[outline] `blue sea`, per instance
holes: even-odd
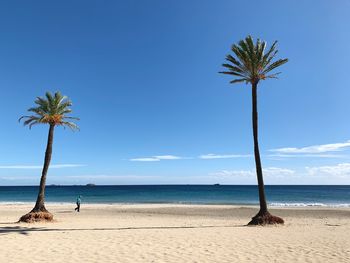
[[[257,186],[248,185],[126,185],[124,186],[47,186],[46,191],[46,202],[59,203],[74,203],[76,199],[77,195],[82,195],[82,202],[95,204],[134,203],[160,203],[193,204],[222,204],[245,205],[258,205],[258,191]],[[318,206],[341,207],[350,207],[350,185],[344,186],[308,186],[274,185],[272,186],[266,186],[266,193],[268,202],[270,206]],[[0,203],[31,203],[35,202],[38,189],[38,186],[0,186]]]

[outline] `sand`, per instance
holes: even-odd
[[[350,262],[350,209],[312,208],[293,208],[271,209],[272,213],[283,217],[287,223],[283,226],[255,227],[244,226],[257,211],[257,208],[247,207],[196,205],[83,205],[80,213],[74,213],[74,205],[53,205],[48,203],[47,207],[54,215],[57,222],[28,224],[24,223],[14,223],[20,216],[29,211],[31,207],[27,205],[0,205],[0,262],[66,262],[177,262],[304,262]]]

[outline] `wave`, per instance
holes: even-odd
[[[35,201],[0,201],[0,205],[35,205]],[[62,205],[75,204],[75,202],[45,202],[45,204],[56,205]]]
[[[217,203],[195,202],[111,202],[107,203],[101,202],[84,202],[83,205],[105,205],[110,206],[117,205],[117,206],[121,205],[154,204],[158,204],[163,205],[170,204],[174,205],[175,204],[182,205],[180,204],[197,205],[229,205],[238,206],[236,205],[243,206],[258,206],[258,203]],[[342,208],[350,208],[350,203],[331,203],[309,202],[273,202],[268,204],[269,206],[274,207],[309,207]],[[0,201],[0,205],[33,205],[36,203],[32,201]],[[65,205],[74,206],[76,202],[58,202],[46,201],[47,205],[59,205],[57,206]]]
[[[350,203],[340,203],[342,204],[335,203],[331,203],[327,204],[323,203],[316,203],[318,202],[312,203],[282,203],[274,202],[276,203],[271,203],[268,205],[275,207],[327,207],[344,208],[348,208],[350,207]]]

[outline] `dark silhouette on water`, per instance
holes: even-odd
[[[270,78],[277,78],[279,72],[270,74],[270,72],[288,61],[288,59],[281,59],[274,61],[274,59],[278,51],[276,48],[277,41],[274,42],[269,50],[265,53],[266,42],[258,40],[254,43],[252,37],[248,36],[243,40],[239,41],[237,45],[233,44],[231,48],[236,57],[235,59],[232,55],[225,56],[228,63],[222,65],[228,70],[219,73],[232,75],[236,78],[230,81],[231,84],[245,82],[246,84],[250,83],[252,88],[252,120],[254,144],[254,153],[259,193],[260,210],[257,215],[253,217],[249,224],[252,225],[262,225],[269,224],[284,223],[283,219],[271,215],[268,211],[264,187],[262,167],[259,150],[258,139],[258,122],[257,95],[258,83],[262,80]]]

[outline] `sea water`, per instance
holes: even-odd
[[[116,186],[46,186],[46,202],[59,203],[74,203],[76,199],[77,195],[82,195],[82,203],[108,204],[121,203],[154,203],[197,204],[222,204],[245,205],[258,205],[258,190],[257,186],[249,185],[121,185]],[[302,185],[297,186],[291,185],[265,185],[267,199],[270,206],[317,206],[340,207],[350,207],[350,186],[323,185],[318,186],[314,185]],[[38,190],[38,186],[0,186],[0,203],[34,203]]]

